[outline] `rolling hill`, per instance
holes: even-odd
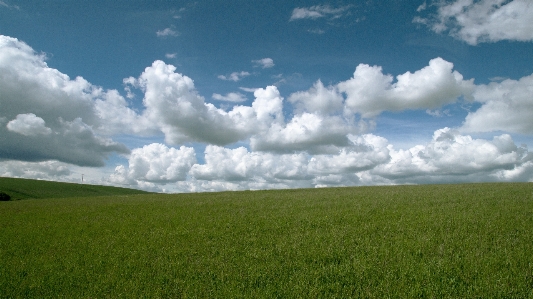
[[[108,186],[69,183],[48,181],[27,179],[0,177],[0,192],[4,192],[11,196],[11,200],[30,199],[56,198],[77,197],[107,196],[118,195],[147,194],[150,192],[132,189]]]

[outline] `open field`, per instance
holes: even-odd
[[[49,297],[80,298],[335,298],[533,298],[533,183],[502,184],[483,184],[369,187],[233,192],[168,195],[150,194],[60,198],[0,202],[0,298],[44,298]]]
[[[112,187],[110,186],[101,186],[85,184],[78,184],[48,181],[24,179],[0,177],[0,190],[11,196],[12,200],[29,199],[52,198],[79,197],[102,196],[137,194],[147,194],[148,192],[132,189]]]

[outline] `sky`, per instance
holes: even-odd
[[[0,0],[0,176],[119,186],[159,192],[192,192],[404,184],[533,181],[533,62],[533,2],[526,0],[299,1],[263,0],[204,1],[138,0],[99,1],[35,0]]]

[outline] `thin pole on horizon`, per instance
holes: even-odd
[[[84,174],[82,174],[81,180],[82,184],[84,180]]]

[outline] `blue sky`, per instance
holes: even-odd
[[[0,0],[0,175],[78,182],[83,172],[86,182],[171,192],[395,184],[533,180],[533,136],[533,4],[526,0],[388,1],[88,1],[34,1]]]

